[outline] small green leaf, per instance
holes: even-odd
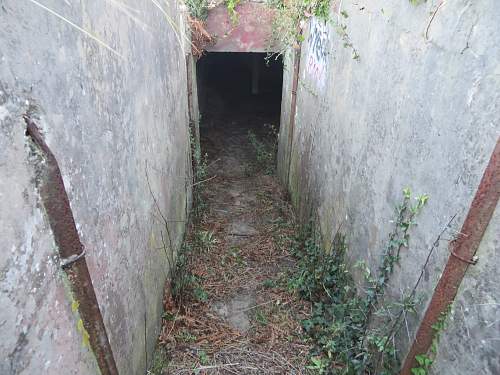
[[[426,375],[427,373],[428,372],[424,369],[419,367],[420,368],[413,368],[411,369],[411,373],[414,375]]]
[[[406,199],[410,199],[411,195],[411,190],[409,188],[405,188],[404,190],[403,188],[403,194]]]
[[[415,359],[420,366],[424,365],[425,359],[425,355],[421,354],[422,355],[417,355],[416,354]]]
[[[71,305],[72,312],[75,313],[78,311],[79,307],[79,302],[77,300],[73,300],[72,304]]]

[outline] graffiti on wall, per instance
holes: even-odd
[[[323,21],[313,18],[311,22],[311,27],[308,39],[309,51],[306,63],[306,69],[309,76],[313,78],[319,88],[323,88],[325,83],[328,49],[328,29],[326,23]]]

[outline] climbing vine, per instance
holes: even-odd
[[[339,232],[335,235],[329,250],[322,249],[308,230],[296,239],[292,252],[298,258],[298,270],[290,278],[289,287],[295,290],[305,299],[312,303],[312,311],[310,317],[301,322],[305,333],[314,343],[314,349],[310,354],[310,368],[320,373],[346,374],[391,374],[397,372],[399,364],[394,339],[394,316],[416,312],[415,307],[417,302],[413,294],[405,296],[394,302],[380,301],[386,286],[403,249],[409,247],[410,228],[414,226],[416,217],[429,199],[426,195],[417,197],[414,205],[409,188],[403,191],[403,200],[396,208],[395,226],[389,237],[387,245],[381,256],[377,275],[372,276],[368,267],[358,262],[357,267],[364,271],[366,284],[363,290],[358,289],[346,263],[347,247],[345,237]],[[378,324],[371,326],[370,321],[372,315]]]
[[[281,0],[269,0],[268,5],[275,10],[275,17],[273,21],[273,28],[271,45],[280,45],[282,49],[281,54],[288,48],[292,47],[297,47],[303,40],[302,30],[307,19],[313,16],[315,16],[326,21],[329,17],[329,12],[330,0],[291,0],[287,1]]]
[[[427,202],[429,196],[423,195],[416,198],[416,204],[411,204],[411,190],[406,187],[403,191],[403,199],[402,203],[396,206],[396,215],[395,226],[389,237],[386,247],[383,252],[382,260],[378,270],[378,277],[374,279],[369,279],[370,283],[370,287],[367,293],[370,307],[375,306],[379,298],[383,295],[384,289],[395,266],[400,258],[400,253],[403,248],[408,248],[410,235],[408,230],[416,224],[415,219]]]
[[[352,50],[353,59],[358,60],[360,56],[350,39],[347,30],[347,25],[342,21],[349,17],[345,10],[341,11],[337,17],[332,17],[330,13],[331,0],[269,0],[268,5],[276,10],[273,25],[273,31],[270,45],[282,47],[278,54],[282,54],[289,48],[297,48],[304,39],[303,33],[303,29],[308,19],[314,16],[319,19],[332,25],[341,39],[344,47]]]
[[[233,24],[236,24],[238,21],[238,13],[236,12],[236,8],[238,4],[239,4],[241,0],[225,0],[225,4],[227,8],[229,15]]]
[[[418,366],[411,369],[412,375],[427,375],[434,362],[435,358],[437,354],[437,350],[441,334],[445,330],[447,326],[447,318],[451,310],[451,303],[444,312],[442,312],[436,323],[432,325],[432,329],[434,333],[432,343],[429,352],[421,354],[414,356]]]

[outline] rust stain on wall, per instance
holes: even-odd
[[[208,18],[206,22],[206,30],[217,40],[214,45],[207,48],[207,52],[270,52],[274,51],[276,46],[271,46],[272,26],[274,11],[264,4],[258,3],[246,2],[236,6],[237,17],[232,20],[225,5],[220,5],[209,11]]]

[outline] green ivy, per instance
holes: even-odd
[[[238,4],[239,4],[241,0],[225,0],[225,3],[232,22],[235,24],[238,22],[238,13],[236,12],[236,8]]]
[[[427,375],[434,362],[437,352],[439,342],[442,332],[446,329],[447,325],[447,318],[451,310],[451,303],[445,311],[441,313],[436,323],[431,326],[434,332],[433,338],[430,349],[429,353],[423,353],[415,356],[415,359],[418,365],[418,366],[411,369],[412,375]]]
[[[208,15],[208,0],[185,0],[185,3],[188,9],[190,16],[194,18],[199,20],[204,21],[207,19]]]
[[[366,283],[363,293],[358,290],[346,262],[347,247],[344,234],[337,233],[328,252],[321,248],[311,234],[310,228],[297,237],[292,248],[292,253],[297,259],[298,268],[289,280],[289,287],[297,291],[302,298],[312,303],[311,316],[301,322],[305,333],[314,344],[310,359],[311,363],[308,368],[313,369],[320,373],[351,375],[358,374],[391,374],[397,372],[399,364],[396,349],[393,344],[392,317],[398,314],[384,313],[392,310],[415,313],[416,302],[412,296],[403,296],[399,302],[385,302],[379,307],[379,300],[399,258],[400,252],[409,246],[409,230],[414,226],[416,217],[428,200],[426,195],[415,198],[417,202],[413,205],[409,188],[403,191],[403,202],[396,207],[395,228],[389,236],[388,244],[382,253],[378,273],[374,278],[363,262],[358,262],[357,267],[363,267]],[[373,328],[369,327],[370,316],[375,315],[381,324]]]
[[[344,47],[351,49],[353,60],[359,60],[360,56],[357,50],[351,41],[347,31],[347,25],[335,17],[330,17],[331,0],[268,0],[268,5],[275,9],[275,16],[273,22],[273,31],[270,43],[273,47],[280,46],[281,51],[277,54],[283,54],[288,48],[297,48],[304,39],[302,31],[302,25],[312,16],[329,23],[333,26],[339,36]],[[344,9],[340,13],[344,20],[350,16]]]
[[[271,44],[281,46],[281,50],[280,54],[284,53],[287,48],[294,47],[304,40],[300,25],[310,17],[315,16],[325,21],[329,21],[329,13],[331,0],[268,0],[268,6],[275,8],[275,16],[273,20],[273,31],[271,40]]]

